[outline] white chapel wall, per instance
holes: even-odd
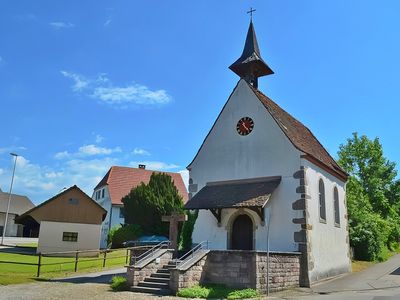
[[[347,220],[345,217],[347,210],[345,204],[345,183],[330,174],[307,160],[302,159],[302,164],[306,169],[306,174],[308,193],[312,198],[308,201],[309,222],[312,226],[312,230],[309,231],[311,243],[311,254],[314,267],[310,272],[311,282],[349,271],[351,267],[350,260],[348,256],[348,252],[349,246],[346,241],[348,233],[347,230]],[[326,223],[320,222],[319,205],[319,179],[323,179],[325,190]],[[334,217],[334,208],[333,193],[334,187],[337,187],[339,196],[340,227],[335,226]]]
[[[298,179],[294,179],[293,175],[300,167],[300,153],[290,142],[265,108],[245,82],[241,80],[234,91],[214,127],[197,156],[191,165],[190,177],[198,187],[197,192],[208,182],[274,176],[282,176],[282,180],[267,205],[266,216],[269,208],[272,213],[270,232],[270,249],[278,251],[298,251],[298,246],[294,242],[293,233],[299,230],[298,225],[292,224],[292,219],[301,217],[300,212],[292,210],[292,203],[297,199],[296,188],[299,184]],[[224,225],[233,211],[223,210],[222,219],[222,226],[218,227],[215,217],[207,210],[200,210],[193,232],[193,242],[197,243],[206,240],[210,240],[212,249],[227,249],[227,231]],[[248,116],[254,120],[254,130],[247,136],[240,136],[236,130],[237,121],[241,118]],[[259,225],[256,234],[256,250],[266,250],[267,227]],[[254,219],[259,220],[259,216],[255,215]]]

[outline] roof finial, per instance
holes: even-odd
[[[257,11],[251,7],[250,6],[250,10],[246,13],[249,14],[250,14],[251,20],[252,22],[252,18],[253,12]]]

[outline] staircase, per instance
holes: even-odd
[[[159,295],[170,295],[171,293],[169,288],[170,274],[170,269],[177,267],[172,261],[165,265],[154,273],[144,279],[144,281],[139,282],[137,286],[131,287],[131,291],[136,292],[145,293],[149,293]]]

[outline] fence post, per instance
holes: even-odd
[[[43,254],[39,253],[38,260],[37,276],[38,278],[40,275],[41,261],[42,255]]]
[[[77,272],[78,264],[78,257],[79,253],[77,249],[75,256],[75,264],[74,271]]]
[[[128,262],[129,249],[127,247],[126,252],[126,265]]]
[[[104,253],[103,264],[103,268],[104,268],[106,264],[106,260],[107,250],[105,250]]]

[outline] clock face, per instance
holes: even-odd
[[[243,117],[238,121],[236,129],[239,134],[243,136],[248,135],[253,130],[254,126],[254,121],[249,117]]]

